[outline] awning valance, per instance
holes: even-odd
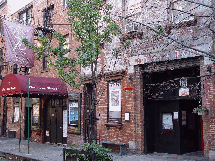
[[[6,95],[23,94],[27,94],[28,92],[28,78],[30,78],[30,84],[29,88],[30,94],[41,94],[54,95],[52,94],[66,95],[67,93],[67,88],[65,84],[58,78],[54,78],[38,77],[24,75],[14,74],[8,74],[3,80],[0,89],[0,96]]]

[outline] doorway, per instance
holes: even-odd
[[[193,108],[197,107],[199,101],[195,100],[184,100],[147,100],[145,112],[145,129],[146,145],[147,153],[151,153],[156,152],[160,153],[181,154],[198,151],[202,151],[201,144],[201,118],[196,114],[192,113]]]
[[[47,121],[46,119],[47,128],[45,132],[46,136],[45,142],[56,143],[63,143],[63,120],[62,107],[60,106],[49,106],[47,110]]]

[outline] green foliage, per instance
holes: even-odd
[[[155,34],[154,37],[157,38],[160,34],[164,34],[164,30],[162,26],[161,25],[157,25],[159,26],[156,26],[156,30],[157,29],[159,33]]]
[[[112,159],[110,155],[107,154],[110,152],[111,152],[111,150],[107,148],[100,148],[100,146],[95,143],[84,143],[81,148],[77,148],[75,144],[73,143],[71,147],[70,148],[74,150],[84,151],[89,152],[95,153],[96,155],[96,160],[99,161],[112,161]],[[89,156],[87,156],[83,154],[79,154],[78,156],[78,160],[82,160],[81,159],[85,161],[89,161]],[[69,152],[68,151],[67,156],[70,156],[73,157],[77,155],[74,153]]]
[[[76,49],[77,54],[78,54],[76,58],[72,58],[64,57],[64,55],[68,53],[68,49],[63,48],[64,45],[68,45],[65,38],[62,34],[55,32],[54,37],[58,42],[58,47],[53,47],[50,40],[46,38],[43,34],[39,33],[38,36],[38,40],[41,44],[39,47],[35,44],[31,44],[27,39],[23,39],[23,43],[29,48],[35,51],[37,60],[41,60],[44,56],[46,57],[50,57],[48,64],[56,70],[57,70],[60,77],[63,81],[65,81],[77,89],[80,86],[81,82],[85,78],[81,78],[78,82],[76,78],[81,74],[75,69],[80,66],[84,67],[94,64],[96,67],[98,57],[102,50],[104,42],[112,42],[112,36],[120,34],[121,30],[118,24],[113,21],[109,13],[112,8],[112,6],[108,4],[105,4],[103,0],[71,0],[67,2],[68,14],[69,18],[68,20],[71,24],[74,35],[73,35],[80,44]],[[100,27],[98,26],[102,21],[105,26]],[[92,75],[96,72],[96,68],[93,68]],[[101,14],[105,12],[107,14]]]
[[[125,48],[129,46],[131,44],[131,40],[126,40],[123,44],[123,45]]]

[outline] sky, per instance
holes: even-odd
[[[32,1],[34,0],[7,0],[8,5],[11,7],[11,11],[10,12],[11,14],[15,12],[23,7]]]

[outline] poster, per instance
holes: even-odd
[[[69,105],[69,124],[72,125],[78,125],[78,102],[70,102]]]
[[[111,91],[111,106],[119,106],[119,91]]]
[[[67,110],[63,110],[63,137],[67,137]]]
[[[14,122],[18,122],[19,120],[19,106],[15,106],[14,111]]]
[[[172,114],[170,113],[163,113],[163,117],[162,122],[163,120],[162,125],[162,129],[173,129],[173,127]]]
[[[179,91],[179,96],[189,96],[189,88],[180,88]]]

